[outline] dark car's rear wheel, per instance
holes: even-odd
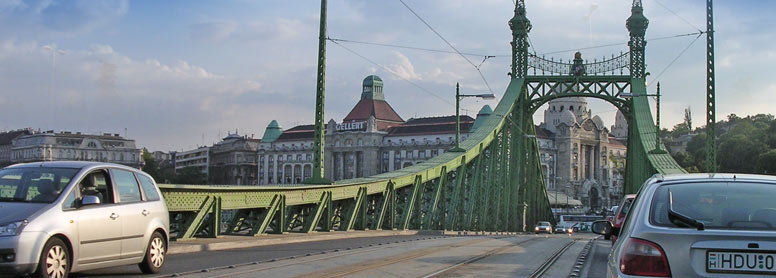
[[[167,248],[166,242],[162,236],[159,232],[154,232],[151,237],[147,249],[145,256],[143,260],[139,265],[142,272],[148,274],[152,274],[159,273],[164,264]]]
[[[48,240],[43,249],[36,271],[33,275],[33,277],[40,278],[64,278],[68,277],[70,269],[70,255],[66,245],[61,239],[55,237]]]

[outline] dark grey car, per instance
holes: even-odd
[[[608,277],[774,277],[776,271],[776,177],[770,176],[731,174],[693,174],[689,175],[654,176],[642,186],[620,231],[620,238],[612,248],[608,262]],[[594,232],[602,232],[612,227],[606,221],[594,223]]]
[[[152,178],[139,170],[116,164],[89,162],[44,162],[13,165],[0,170],[0,247],[0,275],[32,273],[35,277],[67,277],[69,273],[99,268],[130,264],[138,264],[144,273],[156,273],[163,265],[168,242],[169,216],[165,202]]]

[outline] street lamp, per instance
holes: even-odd
[[[454,148],[448,151],[455,152],[462,152],[466,151],[459,146],[460,140],[460,117],[459,113],[460,107],[460,99],[467,97],[474,97],[481,98],[485,100],[490,100],[495,99],[495,95],[491,93],[492,94],[482,94],[470,95],[460,94],[459,83],[456,83],[456,135],[455,144],[456,144]]]
[[[657,90],[656,94],[650,95],[652,94],[639,94],[625,93],[621,93],[620,96],[625,97],[639,97],[656,96],[656,130],[655,134],[656,138],[655,145],[653,150],[649,151],[650,154],[665,154],[667,151],[660,149],[660,95],[661,97],[660,88],[660,84],[658,81],[657,86]]]
[[[47,45],[43,46],[43,50],[44,49],[52,52],[52,67],[51,88],[51,94],[53,95],[55,91],[55,58],[57,54],[61,55],[65,55],[66,53],[65,51],[61,50],[57,50],[56,46],[54,45],[48,46],[50,45]]]

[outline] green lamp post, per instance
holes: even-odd
[[[474,97],[481,98],[486,100],[490,100],[495,99],[495,95],[491,93],[492,94],[480,94],[472,95],[460,94],[460,88],[459,83],[456,83],[456,128],[455,147],[448,151],[455,152],[464,152],[465,150],[460,147],[460,99],[467,97]]]

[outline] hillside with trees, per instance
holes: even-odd
[[[767,174],[776,175],[776,120],[772,114],[759,114],[742,118],[734,114],[730,114],[726,120],[717,122],[716,128],[717,146],[717,172],[738,173]],[[661,133],[661,137],[669,148],[676,161],[689,172],[708,172],[705,165],[706,155],[706,127],[692,129],[692,124],[689,118],[689,110],[686,110],[685,122],[675,125],[671,131],[664,129]],[[674,148],[682,140],[686,141],[686,150]]]

